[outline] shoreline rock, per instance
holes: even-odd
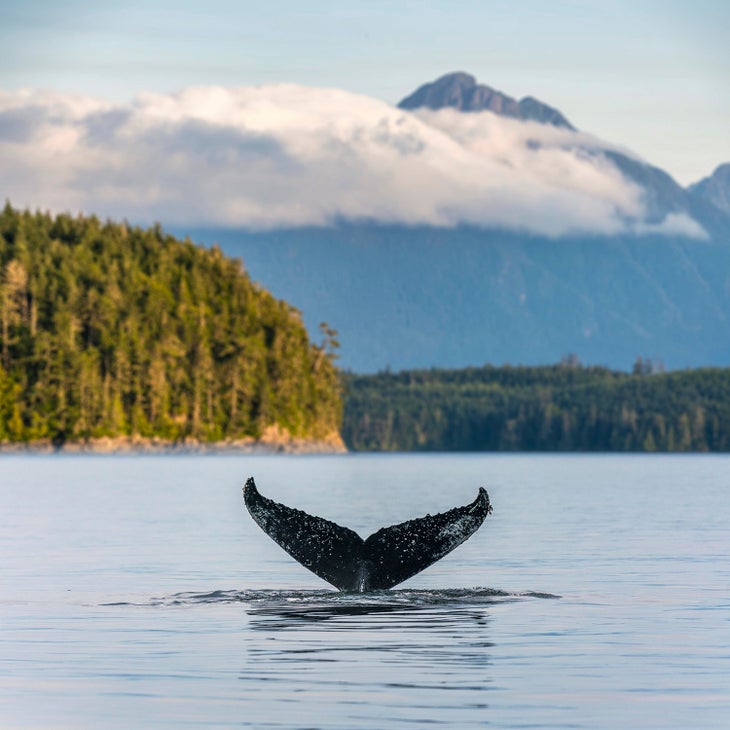
[[[334,432],[321,439],[306,439],[293,437],[284,429],[274,426],[266,429],[261,438],[228,439],[212,442],[206,442],[188,438],[177,441],[170,441],[156,437],[126,436],[93,438],[81,441],[70,441],[55,445],[49,438],[28,442],[0,442],[0,454],[14,453],[61,454],[183,454],[187,453],[202,454],[329,454],[348,453],[339,433]]]

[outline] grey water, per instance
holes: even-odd
[[[727,728],[730,724],[730,457],[715,455],[482,455],[202,456],[0,456],[0,728],[252,727],[257,728],[410,728],[422,726],[520,728]],[[240,487],[251,474],[263,494],[355,529],[364,536],[382,526],[471,502],[481,484],[488,489],[495,511],[475,535],[447,557],[395,589],[365,595],[340,594],[291,559],[256,526],[244,509]]]

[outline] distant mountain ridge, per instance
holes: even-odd
[[[583,362],[627,370],[638,357],[650,357],[671,369],[709,365],[730,366],[730,215],[723,203],[728,166],[721,166],[710,179],[684,189],[664,170],[579,132],[558,112],[540,102],[517,101],[478,83],[469,74],[449,74],[416,90],[398,105],[438,129],[455,123],[454,139],[482,122],[439,117],[438,110],[489,111],[497,115],[551,125],[560,131],[527,136],[527,156],[540,154],[540,144],[558,140],[552,149],[590,164],[640,191],[642,214],[616,233],[576,233],[554,235],[512,227],[408,225],[340,221],[337,225],[301,227],[275,231],[187,229],[194,238],[208,243],[218,242],[228,253],[242,257],[251,276],[301,309],[311,333],[323,319],[340,331],[341,366],[356,372],[496,364],[553,364],[571,352]],[[509,171],[495,168],[497,186],[485,195],[497,195],[507,182]],[[483,120],[486,143],[493,127],[490,120]],[[521,132],[511,120],[508,128],[515,136]],[[593,205],[588,196],[575,205]]]
[[[730,241],[730,216],[715,204],[708,196],[699,193],[690,186],[684,189],[665,171],[648,163],[618,152],[607,150],[601,153],[615,165],[623,176],[641,188],[646,210],[646,219],[649,223],[665,220],[669,215],[683,214],[700,223],[710,239]]]
[[[646,209],[646,223],[659,223],[671,215],[685,215],[701,224],[711,238],[730,236],[730,200],[730,164],[719,167],[711,177],[685,188],[681,186],[665,171],[635,157],[610,149],[584,150],[588,157],[601,156],[613,163],[624,178],[641,188]],[[466,112],[488,111],[503,117],[537,122],[573,131],[578,131],[560,111],[532,97],[526,97],[519,101],[484,84],[479,84],[474,76],[463,72],[448,73],[434,81],[422,85],[398,104],[399,108],[414,111],[421,109],[437,110],[451,108]],[[720,216],[715,208],[723,212]]]
[[[575,131],[575,127],[569,122],[561,112],[532,97],[525,97],[519,101],[484,84],[478,84],[475,77],[462,71],[447,74],[432,82],[424,84],[398,104],[400,109],[411,110],[424,107],[435,110],[450,107],[467,112],[489,110],[502,116],[525,120],[535,121]]]
[[[730,364],[730,244],[661,235],[549,238],[497,230],[343,224],[337,227],[297,229],[284,231],[190,230],[193,240],[219,244],[228,254],[241,257],[252,278],[299,308],[312,334],[322,320],[339,331],[340,366],[358,373],[436,367],[455,368],[485,364],[553,364],[572,352],[583,362],[628,370],[639,356],[663,362],[668,369]]]
[[[711,203],[725,213],[730,214],[730,163],[726,163],[718,166],[711,176],[705,178],[689,186],[688,190],[693,194]]]

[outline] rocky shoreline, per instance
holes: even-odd
[[[185,453],[214,454],[232,453],[245,454],[325,454],[347,453],[346,448],[339,433],[334,432],[321,439],[308,439],[292,437],[286,430],[274,426],[267,428],[261,438],[228,439],[212,442],[206,442],[188,438],[175,441],[154,437],[126,436],[92,438],[80,441],[66,441],[59,444],[47,439],[25,442],[0,442],[0,453],[38,453],[89,454],[181,454]]]

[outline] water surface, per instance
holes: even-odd
[[[730,458],[723,456],[346,455],[327,456],[0,457],[0,726],[13,728],[232,727],[279,728],[400,728],[422,726],[524,728],[726,728],[730,705]],[[393,590],[361,595],[338,594],[291,559],[254,524],[243,508],[241,486],[251,474],[264,495],[352,527],[364,536],[382,526],[472,501],[480,484],[487,487],[495,510],[479,532],[446,558]]]

